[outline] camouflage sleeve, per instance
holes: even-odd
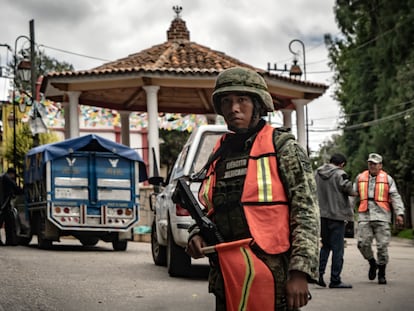
[[[291,252],[289,264],[289,271],[296,270],[304,272],[308,275],[311,282],[316,282],[318,278],[319,258],[320,218],[319,213],[319,207],[317,199],[316,184],[310,161],[302,147],[294,140],[288,140],[280,149],[278,153],[279,161],[279,170],[290,205]]]
[[[394,213],[396,216],[400,215],[404,216],[405,209],[404,204],[400,195],[398,191],[397,186],[393,178],[389,175],[388,174],[389,188],[389,195],[391,203]]]

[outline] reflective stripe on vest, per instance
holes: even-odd
[[[248,166],[241,200],[250,231],[255,241],[263,250],[269,254],[276,254],[284,252],[288,250],[290,246],[289,236],[290,232],[289,227],[289,210],[286,196],[283,185],[278,174],[276,153],[273,141],[273,127],[266,125],[258,134],[253,144],[250,152]],[[212,191],[215,184],[215,176],[213,170],[217,162],[214,162],[209,170],[208,177],[203,183],[200,189],[199,197],[201,201],[208,209],[210,215],[212,212]],[[216,144],[216,151],[223,139]]]
[[[374,196],[372,199],[374,200],[376,204],[387,211],[390,211],[389,196],[389,187],[387,173],[381,170],[378,174],[375,179],[375,183]],[[367,212],[368,208],[368,193],[369,175],[369,171],[367,170],[362,173],[358,179],[358,190],[360,197],[360,203],[358,211],[361,212]]]

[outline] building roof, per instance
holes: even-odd
[[[82,91],[78,103],[83,104],[120,110],[139,111],[146,111],[146,95],[142,87],[148,85],[156,85],[161,87],[158,93],[158,112],[208,114],[214,112],[211,99],[215,78],[222,70],[236,66],[248,67],[262,73],[267,82],[277,110],[291,105],[291,98],[300,98],[313,99],[322,95],[327,90],[327,85],[304,81],[270,73],[264,70],[256,68],[235,58],[192,41],[185,22],[176,11],[177,15],[167,31],[167,41],[114,61],[109,62],[89,70],[58,72],[49,73],[42,82],[42,90],[46,97],[55,101],[64,101],[64,91]]]

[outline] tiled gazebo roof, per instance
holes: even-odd
[[[93,72],[113,71],[117,71],[121,69],[141,69],[151,71],[186,71],[190,70],[201,71],[218,72],[229,67],[240,66],[252,68],[253,67],[221,52],[216,51],[194,42],[190,41],[190,35],[185,22],[180,17],[176,17],[172,22],[167,34],[167,41],[123,58],[105,64],[94,69]]]
[[[222,70],[236,66],[248,67],[262,73],[267,81],[277,109],[284,108],[291,105],[290,98],[316,98],[323,94],[327,87],[322,84],[302,81],[268,73],[264,70],[256,68],[226,54],[196,43],[190,40],[190,34],[185,23],[177,12],[177,16],[172,22],[167,32],[167,41],[114,61],[106,63],[93,69],[69,72],[49,73],[42,82],[42,90],[49,99],[62,102],[65,90],[82,91],[78,103],[83,104],[120,110],[141,111],[146,111],[146,97],[141,86],[150,85],[157,85],[161,87],[158,93],[158,112],[198,113],[199,114],[214,113],[210,100],[215,78]]]

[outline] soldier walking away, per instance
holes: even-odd
[[[16,183],[16,170],[13,168],[8,168],[7,173],[0,175],[0,229],[4,222],[5,228],[6,238],[5,245],[10,245],[14,246],[18,244],[16,232],[16,216],[11,205],[11,201],[15,196],[23,193],[23,191]]]
[[[389,260],[388,247],[391,235],[391,228],[390,228],[392,212],[394,212],[396,219],[396,225],[404,225],[404,206],[396,185],[392,177],[383,170],[383,161],[382,156],[376,153],[370,153],[368,159],[368,169],[357,176],[354,185],[354,189],[359,195],[358,220],[358,248],[362,255],[369,263],[369,268],[368,277],[370,281],[376,278],[378,269],[378,284],[387,284],[386,277],[386,266]],[[377,254],[377,259],[375,259],[372,249],[372,244],[374,238],[376,240]]]

